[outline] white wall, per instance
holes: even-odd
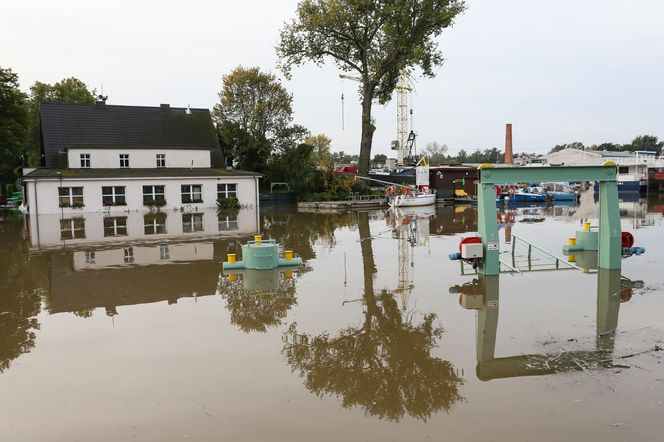
[[[237,214],[237,230],[219,230],[219,220],[216,209],[205,209],[198,212],[203,214],[203,230],[199,232],[183,233],[183,212],[171,210],[163,212],[166,216],[165,224],[167,233],[161,234],[145,234],[145,215],[150,213],[143,211],[135,211],[123,214],[113,214],[117,216],[127,216],[127,236],[108,237],[104,236],[104,218],[110,215],[99,213],[84,213],[63,215],[57,214],[49,214],[29,217],[30,243],[32,249],[68,247],[82,247],[103,246],[108,244],[127,243],[134,245],[140,242],[159,242],[204,237],[231,237],[251,235],[260,231],[258,208],[240,210]],[[74,217],[80,217],[84,219],[85,229],[85,238],[61,240],[60,220]]]
[[[58,214],[73,215],[93,212],[116,213],[149,210],[143,203],[143,185],[165,185],[166,206],[161,211],[183,208],[183,210],[194,211],[199,209],[216,207],[217,193],[217,184],[224,183],[237,183],[238,198],[242,205],[258,207],[258,177],[243,177],[170,178],[104,179],[97,180],[81,179],[50,179],[26,180],[26,193],[30,215],[43,214]],[[58,187],[83,187],[83,197],[85,207],[79,209],[59,207]],[[102,186],[124,186],[126,195],[126,206],[103,207],[102,202]],[[203,203],[195,204],[182,204],[181,189],[182,184],[202,184]]]
[[[210,151],[206,149],[197,150],[195,149],[130,149],[126,150],[104,149],[86,149],[70,148],[67,152],[69,168],[81,168],[80,154],[90,154],[91,168],[120,168],[120,154],[129,154],[129,168],[157,168],[156,154],[166,154],[166,168],[207,168],[211,167],[211,158]]]
[[[565,149],[546,155],[545,157],[550,165],[558,165],[563,164],[566,166],[597,165],[604,161],[599,154],[586,151],[582,151],[577,149]]]
[[[214,244],[210,242],[191,242],[184,243],[153,245],[127,245],[110,249],[94,250],[80,250],[73,253],[74,270],[79,271],[83,270],[112,268],[120,266],[141,265],[159,265],[204,260],[214,260]],[[125,261],[125,250],[130,246],[133,253],[133,260],[130,264]],[[167,247],[169,257],[162,257],[161,247]]]

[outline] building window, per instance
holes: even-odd
[[[204,230],[203,225],[203,213],[192,213],[190,214],[183,214],[182,217],[183,229],[183,233],[188,233],[201,232]]]
[[[95,264],[96,262],[95,251],[86,251],[85,254],[85,260],[86,264]]]
[[[129,168],[129,154],[121,154],[119,155],[120,161],[120,168]]]
[[[169,245],[160,245],[160,260],[166,260],[170,259],[170,254]]]
[[[104,206],[126,206],[126,192],[124,186],[102,186],[102,202]]]
[[[237,184],[217,184],[217,199],[230,198],[237,198]]]
[[[182,185],[181,188],[182,203],[203,203],[202,196],[202,185]]]
[[[104,231],[104,237],[110,237],[127,236],[127,217],[108,217],[103,219]]]
[[[80,239],[85,238],[85,219],[80,217],[76,217],[78,218],[64,219],[60,220],[61,240],[74,239]]]
[[[83,187],[58,187],[59,199],[59,207],[67,207],[80,208],[84,207],[83,194]]]
[[[155,214],[148,214],[144,216],[144,232],[146,235],[161,234],[166,234],[166,213],[157,213]]]
[[[619,166],[618,169],[618,174],[628,174],[629,168],[626,166]]]
[[[166,155],[164,154],[156,154],[156,165],[159,169],[160,168],[166,167]]]
[[[219,231],[230,231],[238,229],[238,222],[237,217],[233,216],[219,216],[218,221],[218,227]]]
[[[143,186],[143,203],[147,205],[147,204],[158,201],[165,201],[165,194],[163,185],[158,185],[156,186]]]
[[[127,263],[133,263],[134,261],[134,252],[133,247],[127,247],[123,249],[124,255],[124,262]]]
[[[90,168],[91,166],[90,154],[80,154],[80,167],[83,168]]]

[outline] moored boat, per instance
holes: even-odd
[[[578,198],[578,194],[574,191],[568,183],[558,183],[553,182],[549,183],[542,183],[542,187],[551,201],[574,201]]]
[[[405,207],[426,206],[435,204],[436,194],[435,190],[430,189],[425,191],[410,191],[390,197],[389,203],[391,207],[399,207],[397,208]]]

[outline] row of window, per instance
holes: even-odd
[[[85,231],[85,218],[79,217],[74,218],[60,220],[60,224],[61,240],[78,239],[82,239],[86,238]],[[163,213],[149,214],[144,215],[143,231],[144,235],[167,234],[166,223],[167,214]],[[128,236],[127,217],[107,217],[103,219],[104,237],[117,237]],[[188,214],[182,214],[182,233],[188,233],[204,232],[203,213],[190,213]],[[236,216],[218,216],[218,230],[221,232],[238,230],[238,221]]]
[[[134,262],[134,248],[130,246],[123,249],[124,263],[130,264]],[[160,253],[160,260],[170,260],[170,246],[166,244],[159,245]],[[96,264],[96,254],[94,250],[90,250],[85,252],[85,260],[86,264]]]
[[[59,203],[60,207],[72,207],[77,208],[84,207],[83,187],[59,187]],[[126,186],[102,186],[102,202],[103,206],[122,206],[126,205]],[[183,204],[190,203],[203,203],[202,185],[192,184],[181,185],[181,201]],[[165,185],[150,185],[148,186],[143,186],[143,204],[148,205],[155,202],[165,201]],[[237,184],[217,184],[217,199],[232,198],[237,198]]]
[[[80,168],[91,168],[91,154],[87,153],[81,153],[80,156]],[[119,154],[119,162],[120,168],[130,168],[130,158],[129,154]],[[166,168],[166,154],[156,154],[156,168]]]

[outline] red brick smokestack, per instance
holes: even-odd
[[[505,157],[504,164],[512,164],[513,160],[513,156],[512,135],[512,124],[506,124],[506,128],[505,149]]]

